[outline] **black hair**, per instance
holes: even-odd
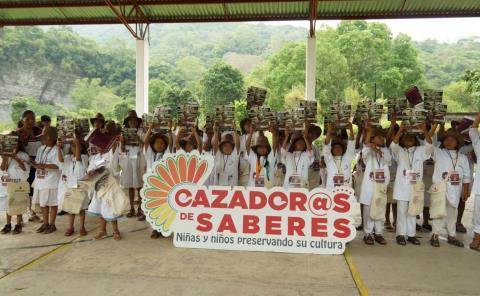
[[[50,116],[46,115],[42,115],[40,119],[41,119],[42,122],[51,122],[51,120]]]
[[[160,133],[156,133],[155,135],[154,133],[150,139],[150,143],[149,144],[152,151],[156,152],[154,149],[154,143],[155,143],[157,139],[161,139],[165,144],[165,150],[160,152],[164,153],[166,149],[167,151],[169,144],[169,140],[164,135]]]
[[[251,119],[247,118],[245,118],[241,120],[240,123],[240,127],[242,134],[243,135],[248,133],[249,132],[245,130],[244,125],[248,122],[252,123],[251,122]]]

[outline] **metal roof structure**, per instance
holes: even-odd
[[[205,22],[262,21],[329,19],[374,19],[407,18],[462,17],[471,17],[480,16],[480,0],[282,0],[278,1],[270,0],[124,0],[0,0],[0,26],[49,25],[100,24],[137,23],[141,22],[158,23]]]

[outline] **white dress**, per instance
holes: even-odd
[[[297,185],[294,185],[295,181],[294,179],[298,178],[303,184],[304,182],[308,183],[308,174],[310,165],[313,163],[314,159],[313,151],[299,151],[289,152],[282,148],[281,152],[282,154],[282,161],[286,167],[286,172],[284,184],[284,188],[292,188]]]
[[[447,179],[447,199],[452,207],[457,208],[459,203],[463,188],[462,183],[470,183],[470,166],[467,157],[463,154],[459,153],[455,150],[450,150],[434,147],[433,157],[435,164],[434,172],[432,178],[432,182],[437,183]],[[452,171],[457,173],[459,178],[459,184],[448,182],[448,175],[452,175]]]
[[[411,174],[415,173],[416,180],[419,181],[423,180],[423,163],[430,158],[434,147],[430,144],[425,142],[425,144],[421,146],[415,146],[408,149],[403,148],[399,145],[393,142],[392,141],[390,147],[393,157],[397,164],[397,168],[393,193],[393,199],[410,202],[412,185],[410,181]]]
[[[73,156],[70,154],[64,156],[64,162],[60,163],[61,177],[59,181],[58,190],[58,199],[59,211],[61,211],[65,195],[66,190],[69,188],[77,188],[77,182],[85,176],[88,165],[88,155],[81,155],[81,161],[74,160]],[[82,206],[82,209],[87,209],[89,201],[87,198]]]
[[[0,177],[18,181],[23,182],[27,181],[29,175],[30,169],[30,164],[24,162],[25,170],[22,170],[20,166],[16,160],[9,158],[8,161],[8,166],[7,171],[0,171]],[[7,211],[7,184],[1,181],[0,186],[0,211]],[[30,159],[29,155],[22,151],[18,151],[17,156],[18,158],[25,161],[29,161]]]
[[[361,190],[359,202],[365,205],[370,206],[371,200],[373,196],[374,190],[374,186],[375,180],[373,179],[374,171],[377,170],[381,170],[384,172],[385,182],[386,186],[390,180],[389,166],[391,162],[391,155],[389,149],[385,147],[381,147],[382,155],[381,157],[376,153],[372,149],[368,147],[364,147],[362,150],[362,158],[365,165],[365,169],[361,187]]]
[[[331,191],[334,187],[334,175],[343,175],[344,184],[351,186],[352,181],[351,164],[355,157],[355,140],[349,140],[347,146],[345,153],[341,156],[334,157],[331,152],[331,143],[324,146],[323,151],[324,160],[326,165],[327,173],[326,189]]]
[[[221,186],[237,186],[238,182],[238,174],[239,156],[237,152],[236,148],[234,148],[231,154],[227,155],[223,154],[219,149],[215,155],[214,178],[214,184]]]
[[[274,173],[275,155],[272,149],[268,156],[264,156],[258,157],[256,153],[251,150],[248,156],[248,160],[250,168],[249,179],[248,187],[256,187],[256,171],[257,159],[260,163],[261,168],[260,173],[261,179],[273,182],[274,177]]]
[[[38,204],[42,207],[49,206],[58,206],[58,199],[57,195],[58,189],[58,185],[60,178],[60,169],[48,169],[42,170],[36,169],[36,175],[33,186],[35,188],[32,200],[32,204]],[[43,145],[38,148],[38,149],[35,161],[41,164],[53,164],[60,167],[58,160],[58,151],[56,146],[50,147]]]
[[[126,152],[121,152],[120,157],[120,165],[121,169],[120,178],[120,184],[122,188],[141,188],[143,185],[143,179],[142,181],[143,173],[141,170],[141,159],[144,148],[143,150],[140,146],[134,146],[126,145]]]
[[[87,211],[89,215],[101,217],[107,221],[115,221],[122,216],[117,216],[113,214],[113,209],[107,204],[106,200],[98,197],[95,190],[93,190],[93,196],[90,204]],[[109,150],[109,152],[102,154],[97,154],[92,156],[87,169],[87,172],[94,170],[97,162],[102,160],[107,162],[106,168],[111,169],[112,164],[113,152]]]
[[[314,144],[312,144],[312,151],[314,158],[313,162],[309,167],[308,173],[309,189],[311,190],[321,185],[320,183],[321,179],[320,175],[321,157],[321,153],[319,148]]]

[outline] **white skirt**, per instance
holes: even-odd
[[[113,209],[106,203],[105,199],[98,198],[96,192],[93,192],[93,197],[89,206],[88,207],[87,213],[88,215],[101,217],[105,220],[108,221],[116,221],[117,219],[121,217],[122,216],[115,216],[113,213]]]
[[[41,208],[42,207],[51,206],[58,206],[58,201],[57,196],[58,190],[56,189],[37,189],[39,190],[34,190],[34,192],[32,200],[32,204],[39,204]]]
[[[123,188],[141,188],[143,185],[143,172],[141,172],[140,158],[131,158],[127,157],[122,163],[122,170],[120,176],[120,186]]]

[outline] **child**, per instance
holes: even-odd
[[[126,145],[123,137],[121,137],[121,147],[120,164],[121,168],[120,179],[120,184],[122,188],[127,188],[129,193],[130,206],[130,210],[127,215],[128,218],[135,216],[134,201],[136,192],[140,190],[143,185],[143,173],[141,166],[141,160],[143,156],[143,152],[140,145]],[[141,128],[142,119],[138,117],[136,111],[131,110],[127,112],[127,116],[124,120],[124,127],[127,128],[136,129],[139,139],[143,140],[143,132]],[[141,204],[138,205],[137,216],[139,221],[144,221],[145,217],[141,209]]]
[[[192,151],[196,150],[200,153],[202,153],[203,149],[202,145],[201,144],[201,139],[196,126],[191,128],[191,134],[186,136],[186,132],[184,128],[180,128],[177,130],[176,139],[176,151],[178,151],[182,150],[188,153],[192,152]]]
[[[58,202],[57,195],[58,185],[60,178],[60,171],[59,171],[57,150],[55,146],[57,142],[57,133],[55,128],[46,127],[41,138],[42,144],[39,148],[35,160],[32,164],[36,169],[36,177],[34,183],[35,190],[32,203],[35,204],[39,204],[42,209],[43,217],[43,223],[41,227],[37,229],[36,233],[43,233],[48,234],[56,231],[55,223],[57,214]]]
[[[112,223],[113,233],[113,238],[117,241],[121,240],[121,235],[119,230],[117,221],[121,216],[114,213],[112,206],[107,203],[106,199],[101,197],[98,193],[102,186],[102,179],[94,184],[93,196],[87,211],[89,215],[99,216],[100,220],[100,232],[93,238],[96,240],[100,240],[107,237],[106,225],[108,221]],[[113,164],[113,156],[117,146],[114,144],[111,150],[102,150],[97,147],[98,153],[91,156],[87,170],[87,175],[92,176],[101,171],[107,169],[106,177],[108,177],[111,172]],[[114,122],[111,121],[105,124],[108,136],[114,137],[118,133],[116,130],[117,128]],[[119,185],[114,178],[113,180],[113,187],[117,192],[121,192],[121,190],[117,190]],[[115,198],[125,198],[125,196],[120,195]]]
[[[416,237],[416,215],[409,215],[408,211],[412,196],[412,192],[417,184],[422,184],[423,176],[423,163],[431,157],[433,147],[431,138],[425,124],[422,125],[425,137],[425,144],[421,146],[417,137],[413,134],[406,133],[406,125],[403,121],[398,131],[390,145],[390,149],[397,164],[397,170],[394,185],[393,196],[397,203],[397,209],[396,240],[397,244],[404,246],[409,242],[415,245],[420,245],[420,241]]]
[[[309,125],[305,123],[303,134],[293,135],[290,147],[287,152],[288,140],[290,137],[290,132],[288,127],[285,132],[285,138],[282,149],[282,161],[286,166],[286,173],[283,188],[309,188],[308,179],[308,171],[314,160],[311,143],[308,139],[308,133]]]
[[[69,154],[63,156],[63,143],[60,139],[58,142],[58,159],[61,169],[61,178],[58,191],[59,201],[60,208],[62,207],[66,190],[69,189],[78,189],[78,181],[86,175],[86,169],[88,166],[88,156],[84,153],[81,143],[76,137],[69,145]],[[80,219],[80,230],[79,232],[80,236],[86,236],[87,232],[85,228],[85,211],[88,207],[89,200],[87,191],[84,192],[85,198],[79,213]],[[74,234],[74,228],[75,214],[69,213],[69,225],[64,235],[68,237]]]
[[[30,169],[30,163],[29,165],[30,158],[28,154],[23,151],[21,142],[19,140],[17,148],[12,155],[3,154],[0,168],[2,172],[2,182],[0,190],[6,198],[7,192],[7,183],[12,181],[19,182],[26,182],[28,178]],[[8,214],[8,207],[6,204],[3,209],[0,206],[0,210],[3,210],[7,211],[6,216],[6,224],[0,232],[2,234],[6,234],[12,231],[12,234],[20,234],[22,231],[22,215],[17,215],[16,220],[16,224],[13,230],[11,224],[12,216]]]
[[[241,134],[240,139],[240,146],[239,169],[239,177],[238,186],[248,186],[250,173],[250,168],[247,156],[246,147],[246,143],[252,124],[251,120],[248,118],[244,118],[240,123]],[[258,132],[256,132],[253,140],[252,138],[252,143],[255,143],[256,137],[258,136]]]
[[[474,204],[472,230],[474,236],[469,246],[473,250],[480,251],[480,164],[479,160],[480,156],[480,136],[478,130],[479,125],[480,121],[480,112],[479,112],[472,126],[469,131],[469,135],[476,155],[477,155],[477,169],[472,189],[472,194],[474,197]]]
[[[240,140],[236,130],[235,122],[233,122],[233,138],[231,134],[224,134],[221,141],[219,143],[219,130],[217,125],[215,124],[214,128],[213,147],[215,159],[214,174],[215,179],[214,184],[221,186],[237,186],[238,182],[238,171],[240,147]]]
[[[277,138],[276,143],[277,141],[277,143],[275,147],[273,147],[273,151],[275,159],[275,162],[273,167],[274,173],[273,186],[275,187],[279,187],[283,186],[285,178],[286,170],[285,164],[282,161],[281,149],[284,141],[284,133],[280,133],[280,131],[276,128],[272,126],[270,129],[271,134],[276,136]]]
[[[348,126],[349,134],[348,143],[346,146],[340,138],[332,141],[333,125],[331,122],[328,126],[327,134],[324,143],[323,154],[327,170],[326,190],[331,190],[336,186],[351,186],[351,164],[355,157],[355,144],[353,128],[350,122]]]
[[[309,166],[308,174],[309,190],[311,190],[319,186],[320,186],[321,180],[320,169],[321,171],[321,151],[314,143],[315,140],[319,138],[322,133],[321,127],[314,125],[310,125],[307,136],[309,142],[310,142],[314,159],[313,163]]]
[[[397,201],[393,198],[393,194],[394,184],[396,178],[397,166],[396,160],[392,157],[391,163],[389,167],[390,173],[390,181],[387,187],[387,201],[385,215],[385,219],[384,228],[389,232],[394,232],[395,230],[397,219]],[[400,127],[396,122],[396,113],[394,112],[391,117],[390,127],[387,132],[386,139],[386,146],[389,147],[397,133]],[[391,212],[393,217],[393,224],[391,221]]]
[[[255,128],[251,125],[249,134],[246,143],[246,151],[250,169],[248,187],[265,187],[269,188],[272,187],[274,178],[274,172],[273,168],[275,161],[275,155],[267,139],[262,133],[258,135],[255,146],[251,146],[252,138],[255,132]],[[277,138],[274,133],[272,140],[274,148],[277,144]]]
[[[372,219],[370,213],[372,205],[371,203],[375,194],[386,193],[386,185],[390,180],[389,167],[391,159],[391,155],[388,148],[384,147],[385,139],[381,127],[373,130],[369,122],[366,126],[365,146],[362,150],[362,158],[365,165],[365,169],[364,176],[362,181],[360,197],[360,202],[363,206],[363,214],[364,242],[368,245],[373,245],[375,241],[382,245],[386,245],[387,243],[383,235],[383,221],[379,219]]]
[[[446,182],[446,217],[437,218],[433,219],[432,235],[430,242],[433,247],[440,247],[438,236],[441,229],[446,227],[448,235],[448,243],[461,248],[465,245],[456,238],[456,230],[457,208],[461,197],[465,202],[468,198],[470,178],[470,170],[467,157],[458,151],[463,144],[463,138],[455,129],[450,129],[441,135],[440,141],[441,143],[440,147],[434,147],[433,157],[435,162],[435,166],[432,180],[433,186]],[[432,197],[431,206],[435,202]]]

